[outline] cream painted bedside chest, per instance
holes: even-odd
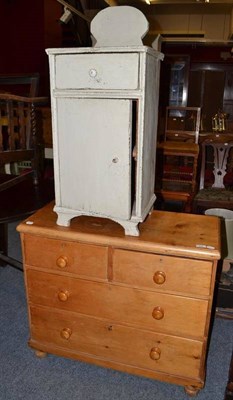
[[[17,227],[21,235],[30,327],[30,337],[29,344],[39,357],[50,353],[88,362],[122,371],[168,382],[183,385],[188,394],[194,395],[204,386],[206,359],[217,261],[220,257],[219,228],[219,220],[215,217],[155,211],[140,226],[140,237],[126,237],[123,228],[118,224],[108,219],[83,216],[72,220],[69,228],[56,225],[56,215],[53,210],[54,204],[50,204],[29,218]]]
[[[138,223],[143,221],[153,207],[155,199],[154,188],[158,105],[160,64],[163,55],[151,48],[143,46],[141,38],[148,29],[148,24],[143,14],[131,6],[108,7],[95,16],[91,26],[91,31],[97,41],[94,47],[88,48],[48,49],[50,71],[55,181],[55,210],[58,215],[57,224],[68,227],[73,216],[89,215],[109,218],[121,224],[128,235],[138,235]]]

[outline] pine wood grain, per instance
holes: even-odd
[[[198,295],[208,296],[210,292],[210,282],[212,271],[212,263],[207,261],[193,260],[169,256],[145,254],[146,253],[138,253],[136,257],[134,252],[116,249],[113,255],[113,275],[112,280],[116,282],[124,283],[128,285],[152,290],[171,291],[191,295],[191,294]],[[154,275],[161,270],[164,274],[166,280],[162,283],[156,284],[154,280]]]
[[[60,241],[52,239],[46,239],[41,237],[29,235],[25,243],[25,250],[24,248],[26,264],[37,267],[41,267],[44,269],[49,269],[55,272],[64,272],[76,274],[80,276],[94,277],[107,280],[108,252],[108,247],[83,244],[66,241]],[[41,249],[43,249],[43,262],[41,262]],[[62,265],[62,259],[64,260]]]
[[[186,257],[190,258],[205,259],[220,259],[220,237],[215,233],[219,231],[220,223],[218,217],[158,211],[154,211],[140,227],[140,237],[134,237],[125,236],[123,228],[118,224],[110,220],[102,218],[81,216],[73,219],[69,228],[58,226],[56,223],[56,214],[53,210],[54,203],[51,203],[18,226],[18,231],[58,239],[92,243],[148,252]]]
[[[137,329],[120,325],[109,320],[94,318],[78,314],[73,315],[53,309],[31,306],[32,322],[32,335],[35,341],[49,344],[51,347],[56,346],[92,355],[107,360],[153,370],[193,378],[199,378],[200,360],[202,353],[203,342],[191,340]],[[151,351],[154,347],[160,349],[160,358],[154,361],[150,356]],[[69,329],[70,337],[64,338],[62,333],[64,329]]]
[[[167,333],[172,333],[177,335],[194,337],[199,339],[204,336],[206,319],[208,307],[208,301],[198,299],[139,290],[132,288],[126,288],[111,284],[106,285],[98,282],[93,282],[71,278],[66,276],[61,276],[28,269],[27,276],[28,298],[31,303],[37,304],[104,318],[130,325],[131,324],[138,327],[142,326],[146,329]],[[154,308],[160,306],[164,311],[164,318],[157,320],[152,316]],[[64,301],[60,301],[59,294],[67,293],[67,299]]]
[[[37,356],[51,353],[99,365],[172,383],[184,385],[187,393],[194,394],[204,386],[206,361],[217,261],[220,256],[220,228],[218,219],[214,217],[201,216],[155,211],[140,227],[140,237],[126,237],[122,227],[110,220],[92,217],[80,217],[73,220],[69,228],[57,226],[52,203],[19,225],[18,229],[21,234],[27,296],[30,331],[29,345],[35,349]]]

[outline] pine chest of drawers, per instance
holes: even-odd
[[[189,215],[158,211],[154,211],[140,227],[140,237],[126,237],[122,227],[111,220],[83,216],[73,220],[69,228],[61,227],[56,224],[56,217],[51,203],[19,225],[18,229],[21,233],[30,326],[30,336],[29,345],[41,356],[50,353],[89,362],[127,372],[182,385],[191,396],[204,386],[206,357],[217,261],[220,257],[219,248],[219,222],[216,217]]]

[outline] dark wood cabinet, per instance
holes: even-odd
[[[225,91],[230,95],[226,87],[227,82],[226,77],[227,73],[222,66],[217,67],[206,64],[199,66],[193,66],[189,73],[188,94],[188,106],[200,106],[202,110],[202,124],[201,129],[204,131],[212,131],[212,117],[217,113],[219,109],[224,110],[224,112],[230,111],[229,116],[231,118],[233,118],[232,110],[225,110],[224,95]]]
[[[201,131],[212,131],[212,117],[220,110],[227,114],[227,131],[233,131],[233,60],[230,56],[225,60],[221,58],[223,48],[214,48],[204,47],[201,49],[192,45],[180,47],[166,47],[161,49],[165,55],[164,61],[161,66],[160,94],[159,127],[159,137],[163,136],[165,128],[165,112],[167,106],[201,107],[202,118],[201,119]]]

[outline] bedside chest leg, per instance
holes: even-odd
[[[125,235],[134,236],[139,236],[140,232],[138,227],[139,221],[126,220],[122,220],[115,218],[110,218],[113,220],[118,223],[123,227],[125,231]]]
[[[200,389],[200,388],[193,386],[189,385],[191,386],[185,386],[184,389],[186,393],[187,394],[191,397],[193,397],[197,395],[199,393]]]
[[[35,350],[35,355],[39,358],[45,358],[47,355],[47,353],[40,350]]]

